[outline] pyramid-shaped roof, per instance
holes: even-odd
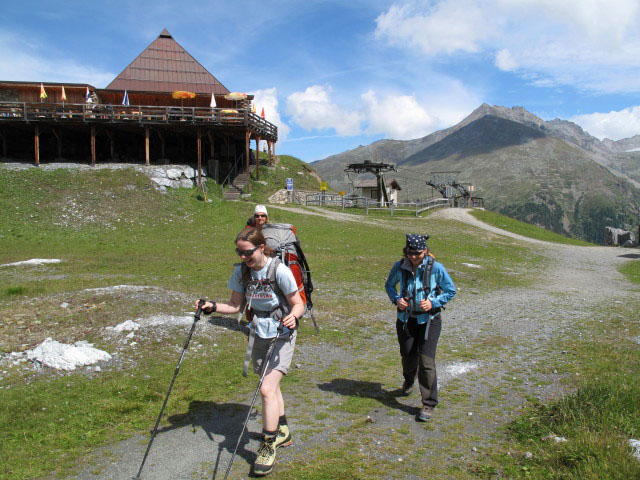
[[[178,90],[184,90],[200,94],[226,94],[230,91],[225,87],[209,72],[173,39],[167,30],[163,29],[159,37],[148,46],[107,86],[107,90],[120,90],[154,92],[172,92]]]

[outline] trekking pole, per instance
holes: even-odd
[[[236,445],[224,476],[224,480],[226,480],[230,471],[240,443],[244,433],[258,394],[266,374],[268,365],[272,357],[277,342],[283,330],[283,326],[281,322],[278,327],[277,334],[274,340],[271,344],[263,362],[262,371],[260,379],[252,400],[250,406],[248,413],[237,441]]]
[[[197,310],[194,316],[194,320],[189,333],[176,368],[163,404],[154,427],[151,433],[151,437],[149,442],[140,467],[137,474],[132,480],[139,480],[142,471],[153,442],[157,432],[158,427],[176,378],[179,372],[180,367],[193,334],[197,323],[200,319],[203,306],[207,301],[203,299],[199,299]]]

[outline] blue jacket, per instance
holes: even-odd
[[[455,296],[456,290],[453,281],[444,267],[438,262],[434,260],[430,280],[430,289],[428,293],[423,291],[423,279],[427,261],[426,255],[423,263],[418,266],[416,275],[413,274],[410,261],[405,258],[395,263],[391,269],[385,283],[385,290],[393,304],[405,291],[411,299],[409,308],[404,311],[398,311],[397,316],[398,320],[407,322],[411,310],[411,316],[416,316],[418,324],[426,323],[433,314],[429,314],[421,310],[419,306],[420,301],[426,298],[431,301],[433,310],[441,308]],[[402,284],[404,275],[408,278],[408,285]],[[400,294],[396,289],[400,283]],[[403,270],[409,274],[403,275]],[[436,292],[440,286],[440,293]]]

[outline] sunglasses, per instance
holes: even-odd
[[[407,256],[418,256],[422,254],[424,252],[420,251],[408,251],[406,252]]]
[[[254,217],[261,218],[267,218],[267,215],[265,214],[254,214]]]
[[[251,256],[259,247],[260,246],[257,246],[252,249],[246,250],[241,250],[237,248],[235,250],[238,256],[242,256],[247,257]]]

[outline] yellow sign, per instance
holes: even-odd
[[[327,189],[327,182],[320,182],[320,190],[322,191],[326,191]]]
[[[337,193],[341,196],[344,196],[346,192],[344,191],[340,191]]]

